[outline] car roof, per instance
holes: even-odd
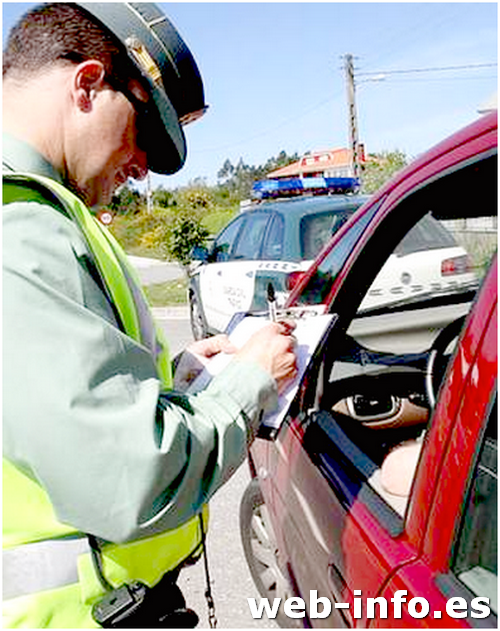
[[[245,214],[254,214],[260,212],[278,212],[284,214],[297,216],[325,212],[342,212],[347,210],[351,211],[355,210],[369,199],[369,195],[362,195],[358,194],[350,195],[334,194],[336,195],[316,196],[312,196],[266,201],[257,203],[249,209],[244,211]]]
[[[403,193],[404,188],[413,188],[418,184],[414,179],[426,181],[435,173],[439,173],[444,169],[453,167],[452,161],[458,163],[462,161],[460,153],[455,151],[460,147],[474,142],[474,151],[476,156],[497,146],[497,112],[492,112],[481,117],[474,122],[456,132],[423,153],[395,175],[373,195],[372,200],[383,197],[389,192],[399,187]],[[441,160],[449,164],[440,165]]]

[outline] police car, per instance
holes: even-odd
[[[330,238],[369,197],[354,193],[357,182],[351,178],[307,178],[307,182],[297,177],[280,181],[269,180],[257,182],[254,187],[254,197],[259,198],[229,223],[214,240],[209,250],[198,248],[193,254],[195,265],[191,268],[188,294],[193,335],[196,340],[225,330],[232,316],[238,311],[259,310],[265,309],[268,284],[272,282],[278,307],[284,305],[289,293]]]
[[[215,239],[210,250],[200,249],[195,253],[196,265],[191,271],[188,292],[192,331],[196,340],[225,330],[235,312],[265,309],[269,282],[273,286],[278,307],[284,305],[291,291],[305,275],[313,261],[332,236],[369,197],[354,193],[358,183],[352,178],[291,178],[279,181],[265,180],[254,184],[254,194],[260,200],[229,223]],[[472,285],[476,282],[467,251],[460,246],[447,228],[428,214],[405,237],[383,267],[361,304],[363,309],[394,305],[419,295]],[[322,296],[329,284],[325,281],[318,295]],[[338,246],[327,257],[338,257]],[[341,241],[347,249],[350,245],[347,237]]]

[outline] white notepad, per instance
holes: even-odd
[[[302,378],[313,355],[320,342],[333,321],[334,315],[324,313],[324,305],[308,307],[296,307],[278,310],[278,319],[285,317],[292,319],[297,323],[293,334],[297,341],[297,377],[278,398],[278,408],[264,417],[262,424],[267,427],[275,429],[279,428],[294,398]],[[230,339],[236,348],[241,348],[251,335],[270,322],[264,315],[252,315],[238,314],[233,317],[227,331]],[[188,393],[192,394],[203,390],[210,382],[212,378],[226,367],[235,355],[220,353],[208,361],[205,367],[189,386]]]

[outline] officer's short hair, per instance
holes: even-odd
[[[78,64],[90,59],[99,60],[104,66],[106,83],[115,90],[123,92],[136,109],[142,148],[146,151],[149,169],[157,173],[168,174],[177,172],[185,162],[187,150],[183,126],[199,118],[206,110],[203,83],[195,59],[175,27],[155,4],[150,2],[93,2],[63,3],[53,2],[31,9],[16,25],[9,35],[3,61],[3,77],[22,86],[25,80],[59,65]],[[149,98],[146,104],[135,104],[129,89],[131,79],[138,80],[148,92]]]
[[[3,55],[3,77],[17,79],[27,78],[58,64],[70,63],[77,64],[89,59],[96,59],[102,62],[107,76],[119,77],[123,79],[135,77],[137,73],[124,48],[114,36],[91,19],[88,13],[75,4],[55,2],[38,6],[26,13],[10,32]]]

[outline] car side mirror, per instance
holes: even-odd
[[[192,249],[191,254],[191,260],[206,263],[209,257],[209,252],[207,248],[203,246],[197,245]]]

